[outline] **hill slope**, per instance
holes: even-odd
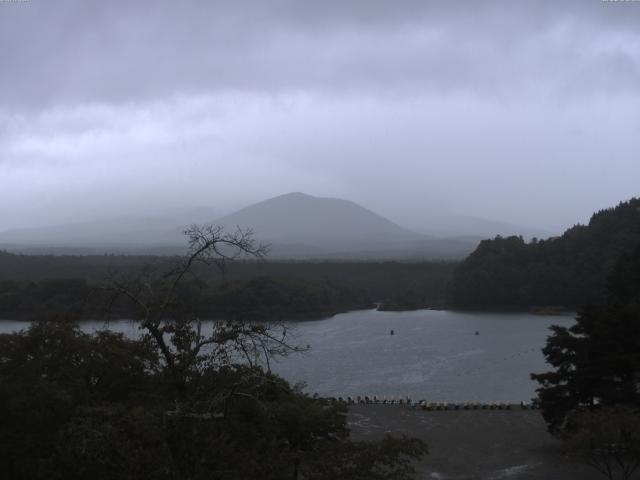
[[[127,216],[57,225],[8,230],[0,232],[0,248],[8,248],[12,250],[33,253],[55,252],[60,253],[94,253],[111,252],[140,253],[144,250],[148,253],[163,248],[169,248],[171,252],[182,251],[185,243],[185,239],[182,231],[187,224],[210,222],[217,216],[213,209],[203,207],[195,209],[180,210],[171,214],[152,216]]]
[[[413,232],[353,202],[341,199],[315,197],[300,193],[289,193],[254,204],[214,221],[211,211],[185,211],[183,216],[139,217],[125,217],[72,224],[0,232],[0,247],[16,252],[34,254],[87,254],[114,253],[167,255],[184,252],[186,242],[182,231],[190,223],[214,223],[232,230],[237,227],[253,229],[257,241],[271,244],[270,258],[309,259],[403,260],[412,259],[460,259],[470,253],[480,239],[471,237],[437,238]]]
[[[215,221],[227,228],[237,226],[250,227],[254,230],[257,237],[270,241],[282,241],[293,243],[311,241],[315,243],[329,240],[352,241],[357,242],[375,237],[380,241],[403,241],[420,238],[419,234],[408,231],[389,220],[353,202],[341,199],[316,197],[296,192],[275,197],[249,206]]]
[[[341,199],[316,197],[297,192],[283,195],[252,205],[232,214],[219,219],[215,222],[229,229],[238,227],[254,229],[255,237],[271,244],[270,258],[322,259],[442,259],[459,259],[468,254],[477,243],[478,239],[468,238],[456,238],[440,239],[410,231],[379,215],[353,202]]]
[[[562,236],[528,243],[520,237],[499,237],[481,242],[477,248],[456,270],[451,286],[452,304],[462,307],[528,307],[538,305],[555,305],[576,306],[603,302],[606,278],[616,260],[621,254],[631,252],[640,242],[640,198],[634,198],[615,207],[599,211],[592,216],[588,225],[577,225],[567,230]]]

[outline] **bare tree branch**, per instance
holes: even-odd
[[[183,378],[192,372],[196,372],[204,362],[226,365],[238,361],[239,354],[249,366],[258,366],[262,360],[266,362],[266,368],[270,370],[270,356],[283,355],[303,350],[287,343],[287,328],[281,325],[247,323],[235,320],[214,321],[211,335],[203,335],[201,320],[184,309],[186,305],[180,305],[178,289],[188,275],[195,277],[200,287],[204,286],[195,272],[196,265],[215,265],[224,272],[228,263],[243,257],[262,259],[267,253],[269,247],[255,242],[252,230],[237,229],[231,233],[226,233],[222,227],[213,225],[193,225],[184,232],[188,239],[188,254],[176,259],[174,266],[164,273],[150,265],[132,278],[124,279],[113,276],[108,278],[104,289],[112,293],[111,306],[120,296],[127,299],[140,311],[137,318],[141,328],[159,349],[168,372],[176,378]],[[274,331],[281,330],[279,334]]]

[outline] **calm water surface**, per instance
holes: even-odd
[[[516,402],[532,399],[536,384],[529,379],[529,373],[549,370],[541,351],[549,332],[548,327],[553,324],[568,326],[574,322],[571,316],[546,317],[522,313],[485,313],[423,310],[408,312],[383,312],[367,310],[341,314],[323,320],[293,323],[295,343],[311,346],[310,352],[281,359],[272,365],[273,370],[293,382],[306,382],[308,391],[322,395],[341,396],[352,395],[405,396],[432,401],[503,401]],[[134,337],[139,330],[130,321],[109,322],[109,328]],[[26,327],[22,322],[1,321],[0,332],[14,331]],[[83,322],[83,329],[89,331],[104,328],[104,322]]]

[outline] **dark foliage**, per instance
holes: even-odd
[[[203,318],[236,317],[266,320],[316,318],[352,309],[371,308],[374,302],[381,302],[393,308],[409,309],[444,305],[447,285],[454,267],[453,263],[407,263],[385,262],[380,263],[300,262],[248,262],[236,261],[231,269],[225,269],[222,280],[219,272],[203,269],[196,265],[197,280],[191,277],[181,286],[183,299],[189,298],[189,306]],[[166,257],[90,256],[85,257],[25,256],[0,252],[0,318],[36,318],[51,312],[56,312],[82,318],[97,318],[104,314],[104,300],[95,288],[107,274],[134,275],[148,262],[158,270],[168,267],[174,259]],[[124,301],[111,306],[110,314],[122,317],[132,317],[131,306]]]
[[[572,417],[571,421],[572,425],[571,432],[563,436],[567,453],[577,457],[595,469],[610,480],[627,480],[631,478],[640,466],[640,412],[636,409],[621,407],[605,407],[595,410],[579,412]]]
[[[85,408],[97,408],[115,403],[126,410],[152,405],[158,406],[162,393],[157,387],[152,372],[158,358],[144,345],[128,341],[118,334],[102,332],[92,336],[81,333],[76,325],[65,320],[51,319],[51,321],[33,323],[28,332],[0,336],[0,441],[1,469],[6,478],[59,478],[61,456],[59,450],[68,446],[62,443],[64,431]]]
[[[176,392],[173,383],[166,381],[166,366],[150,342],[129,340],[118,334],[103,332],[90,335],[81,332],[74,323],[58,319],[34,323],[27,332],[0,335],[0,468],[5,479],[205,479],[275,479],[300,477],[317,479],[408,478],[412,470],[409,461],[425,454],[425,446],[417,440],[390,439],[374,444],[351,442],[348,437],[344,404],[303,394],[281,379],[258,368],[238,365],[216,366],[210,365],[190,372],[185,392]]]
[[[577,412],[605,407],[626,407],[634,409],[640,408],[640,246],[632,253],[621,256],[609,279],[605,304],[601,306],[584,308],[579,314],[575,325],[569,328],[555,326],[543,351],[549,363],[556,369],[552,372],[532,375],[541,385],[538,392],[544,416],[552,432],[571,431],[571,417]]]
[[[453,304],[460,307],[508,307],[517,308],[548,305],[573,307],[583,305],[600,304],[604,303],[606,278],[620,254],[629,253],[640,241],[640,199],[634,198],[615,207],[594,213],[587,226],[577,225],[567,231],[560,237],[526,242],[520,237],[497,238],[483,241],[478,247],[456,270],[453,277],[451,293]]]

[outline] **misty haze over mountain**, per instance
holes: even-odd
[[[273,198],[250,206],[215,221],[229,230],[236,226],[251,226],[257,237],[271,243],[271,254],[278,257],[387,258],[406,258],[415,257],[438,258],[458,258],[470,252],[475,242],[470,239],[449,239],[445,241],[411,231],[353,202],[334,198],[319,198],[297,192]]]
[[[228,232],[240,228],[253,230],[257,240],[271,245],[271,256],[277,258],[374,258],[378,259],[407,258],[460,258],[472,250],[480,238],[500,234],[530,234],[531,229],[482,220],[450,217],[442,220],[448,222],[439,224],[435,218],[431,227],[441,235],[431,235],[410,230],[353,202],[335,198],[323,198],[295,192],[262,201],[219,218],[213,209],[200,208],[163,216],[145,217],[127,217],[0,232],[0,245],[10,250],[26,252],[81,253],[123,252],[128,253],[173,253],[182,251],[186,240],[181,232],[191,223],[213,223],[224,227]]]

